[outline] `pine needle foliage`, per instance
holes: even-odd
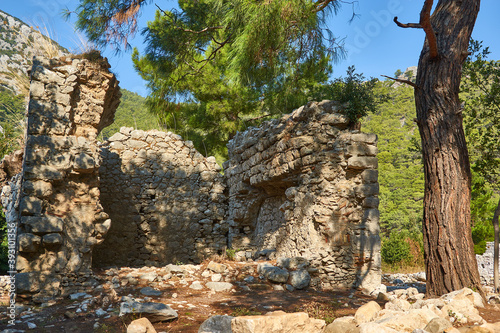
[[[498,200],[498,194],[500,190],[500,155],[498,148],[500,141],[500,61],[488,60],[489,51],[488,47],[484,47],[480,41],[471,40],[469,44],[470,55],[464,65],[460,96],[463,104],[464,127],[471,164],[472,174],[472,199],[471,206],[472,234],[476,253],[484,253],[487,242],[494,240],[494,230],[491,222]]]
[[[203,153],[224,156],[226,143],[236,132],[249,126],[258,125],[261,121],[290,111],[317,96],[326,83],[332,70],[331,63],[344,55],[342,44],[326,27],[326,17],[337,12],[342,2],[334,0],[313,1],[309,0],[201,0],[195,1],[179,0],[177,8],[163,8],[159,4],[155,17],[142,31],[147,46],[143,55],[136,48],[132,55],[135,68],[148,83],[150,94],[147,100],[148,108],[158,116],[160,123],[165,129],[172,130],[193,141],[197,149]],[[146,0],[81,0],[76,12],[78,16],[77,27],[86,33],[90,40],[100,46],[110,45],[118,49],[126,48],[128,37],[138,29],[136,19],[142,7],[151,2]]]

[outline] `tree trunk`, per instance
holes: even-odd
[[[440,0],[430,19],[430,25],[426,25],[422,18],[428,5],[428,19],[433,1],[425,1],[424,9],[421,14],[421,24],[426,33],[426,39],[419,61],[415,92],[417,119],[422,143],[425,179],[424,209],[423,222],[424,245],[428,296],[436,296],[466,287],[480,291],[483,295],[474,251],[471,230],[470,200],[471,196],[471,176],[469,158],[462,123],[462,110],[459,99],[459,89],[463,63],[467,56],[467,47],[479,9],[480,0]]]
[[[494,272],[493,274],[494,282],[494,286],[495,294],[499,292],[499,253],[500,231],[499,223],[500,209],[500,199],[499,202],[495,211],[493,219],[494,233],[494,262],[493,267]]]

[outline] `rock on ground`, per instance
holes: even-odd
[[[289,273],[287,270],[283,269],[280,268],[267,263],[262,263],[264,264],[259,264],[257,269],[259,274],[263,275],[265,277],[269,280],[273,282],[280,283],[286,283],[289,277]]]
[[[297,333],[315,333],[322,332],[325,326],[325,321],[323,320],[309,318],[308,314],[303,312],[293,313],[286,313],[282,311],[275,311],[262,316],[243,316],[234,318],[231,323],[232,332],[235,333]]]
[[[131,322],[129,326],[127,328],[127,333],[157,333],[157,332],[151,323],[147,318],[141,318]]]
[[[294,288],[299,289],[303,289],[308,287],[310,283],[311,279],[311,277],[309,273],[305,270],[296,270],[298,271],[294,271],[290,272],[290,283]]]
[[[380,305],[374,301],[370,301],[372,302],[367,303],[362,306],[356,311],[355,316],[354,316],[358,324],[360,324],[370,322],[381,309]]]
[[[214,291],[223,291],[230,290],[234,287],[233,286],[231,283],[225,282],[208,282],[207,284],[206,282],[206,287]]]
[[[217,315],[211,317],[203,322],[198,331],[198,333],[232,333],[231,322],[234,317],[226,315]]]
[[[441,333],[452,328],[453,327],[451,323],[447,320],[443,318],[438,317],[433,319],[425,326],[424,331],[426,331],[430,333]]]
[[[360,330],[358,326],[354,323],[346,321],[334,321],[326,327],[324,331],[321,333],[359,333]]]
[[[139,314],[148,318],[153,322],[165,321],[169,320],[176,319],[178,316],[177,312],[165,304],[161,303],[148,302],[142,303],[136,301],[132,299],[128,299],[120,304],[120,312],[119,317],[128,314]]]

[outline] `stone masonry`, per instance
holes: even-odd
[[[95,249],[93,265],[100,266],[124,265],[138,267],[146,265],[151,266],[165,265],[169,263],[178,263],[199,262],[213,254],[221,254],[226,250],[228,226],[225,220],[227,203],[223,176],[219,173],[221,169],[213,157],[206,158],[194,149],[192,142],[182,140],[179,135],[154,130],[146,132],[129,128],[121,128],[120,132],[113,135],[102,148],[103,163],[99,171],[101,178],[101,202],[113,222],[105,241]]]
[[[342,105],[332,101],[312,102],[281,118],[237,134],[228,144],[229,159],[224,165],[224,175],[213,157],[206,158],[194,149],[193,144],[170,132],[136,130],[123,128],[100,146],[96,139],[101,129],[112,123],[120,95],[117,81],[106,60],[62,57],[58,59],[35,59],[32,70],[27,132],[22,171],[9,182],[2,192],[2,201],[9,223],[18,223],[17,289],[19,294],[28,294],[40,302],[66,293],[83,291],[94,286],[92,268],[111,266],[163,266],[170,263],[197,263],[210,256],[224,253],[227,247],[244,254],[244,259],[264,254],[270,257],[309,263],[308,272],[313,275],[312,285],[320,288],[377,287],[381,282],[378,198],[377,137],[354,130],[342,110]]]
[[[494,285],[494,279],[493,281],[494,271],[494,242],[486,242],[486,248],[485,252],[481,255],[476,254],[476,258],[481,281],[483,285]]]
[[[378,198],[379,188],[378,183],[376,135],[349,129],[349,120],[343,115],[341,105],[330,101],[324,101],[320,103],[311,102],[278,120],[266,122],[259,128],[252,128],[235,136],[229,143],[229,160],[225,163],[224,168],[229,190],[229,207],[228,214],[230,246],[235,249],[250,249],[264,253],[272,253],[276,257],[304,257],[310,260],[322,288],[331,288],[376,285],[380,285],[380,251]]]
[[[100,157],[96,139],[100,130],[112,123],[120,96],[118,82],[113,74],[109,73],[107,61],[101,58],[96,61],[74,58],[47,59],[35,57],[31,73],[31,82],[26,143],[23,163],[20,201],[17,212],[19,217],[17,269],[19,273],[16,278],[18,293],[32,293],[39,301],[56,296],[63,290],[76,290],[84,288],[91,276],[91,258],[92,248],[103,241],[111,223],[108,214],[104,212],[99,200],[100,195],[98,173]]]

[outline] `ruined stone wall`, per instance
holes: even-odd
[[[228,216],[230,245],[234,249],[247,249],[277,257],[289,257],[300,256],[309,259],[313,266],[310,271],[316,273],[315,283],[322,288],[331,288],[374,285],[380,284],[380,252],[378,197],[379,188],[378,183],[376,135],[348,129],[349,122],[340,105],[334,102],[324,101],[320,103],[312,102],[279,119],[267,122],[258,128],[252,128],[235,136],[229,143],[229,160],[223,165],[229,190],[229,205]]]
[[[98,266],[147,266],[181,262],[199,262],[210,255],[223,253],[228,243],[234,249],[249,250],[242,253],[266,254],[272,257],[306,257],[311,264],[309,272],[315,274],[313,286],[328,288],[380,285],[380,244],[378,220],[378,185],[376,136],[351,129],[340,105],[334,102],[311,103],[278,120],[274,120],[236,135],[228,145],[230,159],[224,165],[224,176],[213,157],[205,158],[193,148],[193,144],[170,132],[134,130],[125,127],[99,147],[96,141],[99,131],[112,122],[120,95],[116,79],[103,59],[93,62],[83,59],[50,59],[35,59],[32,70],[26,141],[22,171],[4,190],[2,199],[9,221],[19,223],[17,269],[19,273],[16,278],[18,293],[34,295],[34,300],[42,301],[64,293],[82,291],[93,285],[91,268]]]
[[[121,128],[120,132],[112,136],[102,148],[103,163],[100,169],[101,181],[101,202],[113,222],[105,241],[96,248],[94,255],[94,266],[129,265],[133,266],[154,265],[162,265],[180,262],[199,262],[210,255],[223,253],[226,249],[228,227],[225,219],[227,203],[223,176],[219,173],[221,169],[213,157],[206,158],[194,149],[192,142],[182,140],[179,135],[154,130],[146,132],[129,128]]]
[[[30,75],[31,83],[26,142],[22,173],[21,198],[17,213],[20,218],[18,233],[17,281],[18,293],[33,293],[39,301],[58,295],[63,290],[78,290],[90,285],[92,248],[103,240],[111,222],[99,203],[98,170],[100,162],[100,154],[96,141],[99,131],[112,122],[120,95],[117,79],[108,70],[109,66],[104,59],[93,62],[83,59],[60,58],[54,59],[35,58]]]

